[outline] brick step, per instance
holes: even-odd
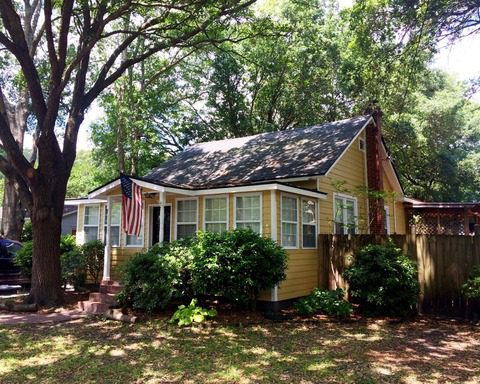
[[[88,301],[105,303],[108,304],[113,305],[117,304],[117,300],[116,299],[115,294],[109,293],[93,292],[89,294],[89,299]]]
[[[90,301],[82,301],[78,302],[78,307],[81,311],[92,314],[102,314],[104,313],[110,308],[111,304],[104,303],[100,302]]]
[[[102,281],[99,288],[100,293],[107,294],[116,294],[120,292],[122,288],[122,286],[118,281],[114,281],[108,280],[110,281]]]

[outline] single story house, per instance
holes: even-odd
[[[142,187],[144,199],[144,219],[140,236],[125,235],[121,229],[121,190],[120,179],[116,179],[90,192],[87,199],[70,202],[78,205],[77,242],[82,243],[95,239],[106,241],[106,253],[103,277],[105,281],[119,279],[119,266],[134,254],[154,245],[193,235],[199,230],[214,231],[248,227],[276,241],[288,251],[289,259],[286,280],[270,291],[262,293],[261,300],[275,303],[307,295],[318,285],[320,272],[317,234],[391,233],[406,234],[406,222],[403,204],[403,191],[381,135],[381,111],[376,110],[371,113],[344,120],[316,126],[261,134],[245,137],[195,144],[162,164],[142,177],[130,177],[133,181]],[[382,194],[367,191],[382,191]]]

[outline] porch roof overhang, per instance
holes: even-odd
[[[69,199],[65,199],[64,204],[66,206],[77,206],[81,204],[84,204],[88,202],[90,204],[94,204],[105,203],[106,201],[105,199],[97,198],[67,198]]]
[[[136,177],[128,176],[139,186],[159,193],[163,192],[179,194],[192,197],[228,193],[261,192],[260,191],[276,190],[288,193],[298,194],[303,196],[321,199],[326,199],[327,194],[323,192],[307,189],[278,182],[255,183],[255,184],[244,185],[197,189],[190,189],[177,187],[169,185],[164,185]],[[89,203],[94,199],[104,201],[107,197],[109,192],[121,185],[120,178],[118,178],[94,190],[88,194],[88,199]]]

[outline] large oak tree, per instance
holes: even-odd
[[[11,84],[0,83],[0,139],[3,153],[0,157],[0,171],[6,175],[13,175],[23,203],[31,212],[34,245],[33,254],[32,285],[29,300],[40,305],[57,305],[63,301],[61,287],[59,249],[61,222],[67,183],[76,155],[77,136],[86,110],[101,93],[123,75],[128,68],[156,54],[167,56],[173,51],[230,38],[217,32],[243,22],[246,10],[255,0],[120,0],[25,0],[21,1],[1,0],[0,5],[0,56],[12,58],[20,74],[17,80],[28,94],[28,100],[31,110],[30,122],[34,127],[38,160],[34,163],[25,158],[14,135],[15,122],[7,107],[16,93],[6,91],[15,87]],[[31,5],[40,6],[38,18],[29,17],[26,13]],[[40,24],[35,41],[29,41],[34,21]],[[32,43],[38,47],[34,50],[29,49]],[[139,48],[135,50],[128,49],[134,45]],[[142,38],[141,46],[135,43]],[[0,71],[12,71],[11,67]]]

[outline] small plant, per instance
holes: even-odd
[[[82,252],[85,262],[86,271],[90,275],[94,282],[94,285],[98,283],[103,268],[104,256],[104,247],[102,242],[98,240],[94,240],[83,245],[82,248]]]
[[[204,322],[208,318],[212,318],[217,315],[217,311],[214,309],[205,309],[197,305],[197,300],[193,298],[191,302],[188,306],[180,305],[177,310],[170,319],[170,323],[178,323],[179,326],[187,326],[193,323],[200,323]]]
[[[352,302],[359,304],[359,310],[370,315],[382,315],[405,316],[413,312],[417,301],[419,288],[416,265],[409,259],[404,254],[391,242],[384,245],[369,244],[355,253],[353,264],[345,270],[344,275],[349,284],[350,298]]]
[[[350,316],[352,313],[352,307],[350,303],[344,300],[345,292],[341,288],[331,291],[317,288],[308,296],[296,302],[294,306],[298,313],[303,316],[310,316],[322,312],[328,315],[343,318]]]
[[[469,278],[462,287],[462,291],[465,296],[469,299],[480,299],[480,265],[476,265],[478,266],[474,266],[470,274]]]

